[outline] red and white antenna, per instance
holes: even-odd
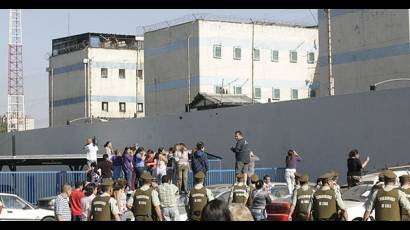
[[[22,32],[21,13],[21,9],[10,9],[9,16],[9,33],[8,56],[8,96],[7,131],[10,132],[25,130],[24,96],[23,75],[22,42]]]

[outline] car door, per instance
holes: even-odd
[[[4,207],[3,208],[2,212],[0,215],[0,220],[12,221],[17,220],[21,221],[24,220],[33,220],[35,219],[33,215],[34,214],[31,207],[23,201],[16,196],[12,195],[1,195],[1,199]]]

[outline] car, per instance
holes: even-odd
[[[0,215],[0,220],[9,221],[55,221],[54,211],[49,210],[36,207],[32,206],[31,204],[14,194],[4,193],[0,193],[0,199],[4,206]]]
[[[342,199],[346,207],[346,209],[348,216],[348,221],[362,221],[365,210],[365,209],[364,205],[370,194],[373,186],[373,184],[362,184],[351,188],[346,191],[342,193]],[[370,217],[369,220],[374,220],[374,212],[372,212]]]
[[[360,184],[371,184],[373,185],[377,183],[380,172],[380,171],[378,172],[370,173],[362,176],[360,182]],[[403,175],[410,175],[409,167],[408,169],[407,166],[402,166],[404,167],[396,167],[388,168],[392,170],[393,170],[396,175],[397,175],[396,184],[399,184],[399,177]]]

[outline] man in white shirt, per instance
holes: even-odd
[[[86,155],[88,168],[90,168],[92,162],[96,162],[97,164],[97,156],[98,146],[94,144],[92,139],[90,138],[87,139],[87,143],[84,147],[84,148],[86,151]]]

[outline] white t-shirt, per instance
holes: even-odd
[[[87,160],[92,161],[98,162],[97,161],[97,155],[98,147],[96,144],[95,147],[92,143],[87,145],[84,148],[86,149],[87,159]]]

